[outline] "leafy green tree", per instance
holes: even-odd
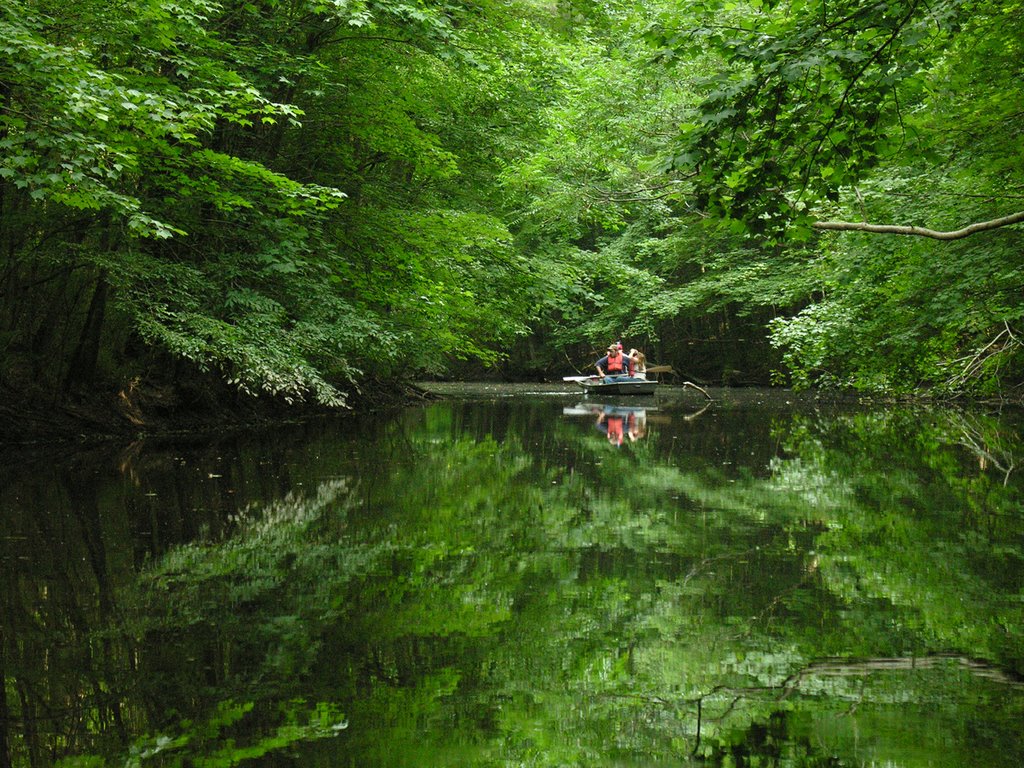
[[[650,38],[673,69],[687,74],[702,55],[709,76],[697,82],[701,103],[685,121],[665,164],[670,174],[692,182],[694,203],[702,210],[756,236],[754,246],[812,238],[804,257],[787,244],[780,249],[806,261],[805,280],[782,278],[797,306],[810,305],[794,318],[785,306],[773,326],[773,339],[795,384],[828,384],[891,391],[928,387],[944,393],[1011,393],[1020,380],[1019,305],[1005,296],[1020,288],[1010,254],[1022,216],[1016,191],[1021,156],[1015,128],[1005,117],[1020,110],[1019,66],[1012,60],[1020,46],[1019,25],[1002,23],[1020,14],[1016,2],[981,6],[957,1],[945,3],[707,3],[692,11],[667,14]],[[812,232],[857,231],[873,235],[811,238]],[[923,236],[921,242],[891,242],[877,233]],[[726,278],[742,278],[742,270],[725,272]]]
[[[361,375],[393,380],[414,371],[441,371],[450,357],[493,361],[521,330],[530,310],[521,285],[530,278],[509,246],[508,229],[487,203],[494,186],[471,187],[496,170],[491,148],[521,139],[522,129],[502,129],[511,114],[523,118],[508,96],[521,74],[539,66],[532,25],[499,3],[472,9],[414,3],[222,5],[130,3],[111,15],[89,3],[49,7],[5,6],[6,69],[0,171],[5,229],[5,377],[11,383],[46,382],[59,393],[101,377],[130,394],[135,380],[167,371],[210,371],[247,393],[339,404]]]
[[[723,68],[707,80],[697,118],[683,129],[671,168],[695,171],[702,206],[718,215],[745,220],[753,229],[772,232],[792,221],[805,227],[813,220],[815,207],[821,200],[838,200],[840,190],[853,186],[904,142],[900,132],[904,112],[913,113],[928,97],[929,68],[942,61],[944,50],[970,12],[969,4],[954,0],[926,7],[916,2],[873,4],[851,3],[712,3],[702,7],[704,23],[695,30],[666,29],[660,39],[669,58],[711,49],[718,53]]]

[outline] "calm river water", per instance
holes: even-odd
[[[0,663],[6,690],[0,705],[0,767],[199,766],[691,766],[1024,766],[1024,467],[1022,414],[905,406],[827,405],[777,392],[714,391],[715,401],[672,387],[647,400],[593,403],[559,387],[458,388],[458,397],[393,414],[278,427],[272,431],[87,449],[23,449],[8,453],[0,474]]]

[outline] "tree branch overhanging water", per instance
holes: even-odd
[[[866,222],[828,221],[819,221],[812,224],[813,229],[829,231],[856,231],[881,234],[912,235],[946,241],[962,239],[981,232],[1024,222],[1024,210],[1012,214],[983,222],[978,222],[953,231],[942,231],[911,225],[874,224]]]

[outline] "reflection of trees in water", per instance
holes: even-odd
[[[861,677],[883,672],[895,672],[932,669],[942,667],[957,666],[972,675],[1015,688],[1024,688],[1024,679],[988,662],[959,655],[945,653],[921,657],[914,656],[893,658],[845,659],[823,660],[812,663],[789,678],[783,685],[784,689],[795,689],[805,678],[822,677]]]
[[[1020,436],[1016,434],[1011,434],[999,425],[967,413],[952,411],[948,415],[952,434],[957,443],[967,449],[977,457],[979,470],[983,472],[992,467],[1003,473],[1003,485],[1007,486],[1016,465],[1015,454],[1020,449],[1019,440],[1012,440]]]
[[[0,504],[6,529],[0,540],[0,557],[6,581],[0,599],[0,666],[7,693],[0,702],[0,765],[46,766],[61,758],[90,753],[124,756],[131,747],[152,756],[193,744],[193,754],[218,752],[213,746],[196,747],[203,733],[218,731],[217,717],[204,715],[218,702],[213,658],[228,658],[227,648],[206,642],[213,635],[205,628],[216,616],[198,601],[188,608],[196,618],[191,624],[164,620],[138,597],[139,546],[172,540],[181,529],[195,524],[180,521],[202,490],[181,488],[180,508],[164,508],[160,517],[143,514],[150,496],[140,479],[139,464],[149,462],[147,478],[153,481],[153,458],[138,451],[117,456],[119,474],[106,475],[88,461],[61,463],[35,462],[0,491]],[[281,533],[316,515],[308,511],[336,493],[337,481],[320,486],[312,504],[290,500],[258,510],[250,506],[235,515],[231,525],[257,544],[252,551],[272,549],[271,531]],[[321,711],[316,718],[306,713],[309,707],[295,706],[272,717],[259,716],[265,725],[284,718],[291,723],[265,743],[267,749],[331,733],[338,720]],[[167,714],[196,719],[195,732],[184,732]],[[205,698],[182,697],[172,708],[168,703],[177,691],[199,693],[206,684]],[[156,602],[168,602],[177,588],[165,579]],[[141,735],[165,728],[173,735],[139,743]],[[194,570],[180,580],[213,578]],[[133,492],[123,497],[116,490],[125,480]],[[108,467],[106,454],[95,457],[96,466]],[[140,525],[150,529],[141,537],[136,534]],[[215,473],[203,471],[202,475],[213,481]]]
[[[959,511],[969,492],[952,423],[896,416],[778,420],[774,437],[781,449],[771,468],[736,468],[704,446],[734,444],[752,435],[718,435],[719,421],[660,423],[642,451],[612,452],[570,423],[546,432],[536,413],[510,413],[501,422],[501,441],[488,414],[439,409],[398,422],[363,450],[358,482],[333,458],[319,466],[320,481],[254,504],[238,503],[217,534],[179,546],[136,573],[127,517],[110,517],[109,507],[74,513],[59,501],[40,523],[24,518],[17,536],[64,538],[52,554],[57,569],[24,570],[4,602],[4,677],[15,682],[5,723],[17,723],[19,744],[7,743],[17,763],[30,747],[43,765],[47,754],[124,753],[125,742],[172,759],[251,757],[342,731],[348,753],[440,764],[458,748],[464,765],[485,764],[496,754],[541,765],[609,763],[622,753],[652,760],[735,753],[769,755],[769,743],[810,744],[800,730],[816,716],[878,711],[899,698],[957,708],[933,677],[895,675],[909,671],[947,674],[949,665],[1011,689],[1024,654],[1013,562],[1020,557],[1020,520],[1009,517],[980,540],[964,529]],[[993,473],[986,491],[992,508],[1016,504],[1015,488]],[[33,659],[63,628],[66,644],[44,672]],[[34,713],[59,711],[60,701],[76,709],[66,733]],[[35,601],[46,607],[45,626],[32,626]],[[109,700],[118,701],[124,739],[120,735]],[[282,703],[302,697],[310,703],[287,710]],[[996,438],[981,431],[991,452]],[[4,558],[18,558],[10,542]]]
[[[101,732],[104,742],[122,747],[128,744],[129,732],[138,722],[136,709],[125,702],[125,672],[135,652],[130,638],[118,630],[117,590],[126,580],[126,542],[108,536],[117,523],[102,506],[100,481],[86,473],[40,469],[49,482],[46,486],[13,484],[4,491],[2,507],[6,529],[0,555],[6,580],[2,594],[0,660],[6,687],[2,725],[7,750],[3,755],[12,765],[25,760],[36,766]],[[23,735],[24,739],[10,733],[17,726]]]
[[[610,696],[637,701],[672,712],[675,717],[687,718],[694,724],[690,733],[690,755],[712,757],[725,754],[766,755],[765,745],[758,736],[768,727],[775,731],[774,748],[787,745],[786,753],[792,759],[794,746],[807,757],[832,760],[836,757],[787,731],[785,718],[794,712],[814,710],[815,701],[827,696],[828,703],[823,709],[831,714],[852,719],[859,708],[902,706],[909,703],[947,708],[950,700],[943,687],[965,685],[960,672],[999,684],[999,690],[1024,688],[1024,680],[986,662],[951,654],[937,654],[925,657],[877,658],[844,658],[815,661],[802,666],[780,682],[752,685],[718,684],[707,691],[686,698],[639,694],[614,694]],[[938,680],[924,684],[907,677],[907,673],[918,673],[931,670],[938,672]],[[729,726],[730,717],[738,719],[739,725]]]

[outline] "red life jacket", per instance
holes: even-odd
[[[625,359],[621,352],[619,352],[614,357],[609,353],[607,360],[607,368],[606,373],[611,374],[620,374],[623,372]]]

